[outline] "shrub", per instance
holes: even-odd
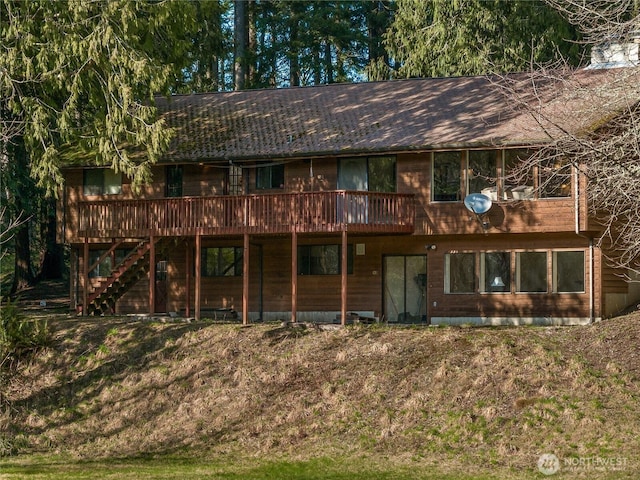
[[[9,358],[18,356],[46,345],[49,339],[48,326],[46,320],[38,320],[30,319],[13,303],[7,300],[0,308],[0,365],[4,365]]]

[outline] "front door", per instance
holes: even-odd
[[[155,284],[155,300],[154,311],[157,313],[167,313],[167,267],[168,263],[167,260],[161,260],[156,263]]]
[[[383,257],[384,312],[386,321],[404,323],[428,323],[426,312],[427,302],[427,284],[426,255],[388,255]]]

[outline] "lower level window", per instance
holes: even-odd
[[[515,252],[515,269],[512,265],[512,252],[507,252],[449,253],[445,255],[445,293],[493,293],[501,292],[508,293],[514,291],[520,293],[549,293],[549,280],[552,279],[552,293],[585,293],[585,254],[584,250],[570,251],[550,251]],[[511,286],[514,277],[515,291]],[[552,262],[547,262],[550,257]]]
[[[553,254],[553,280],[554,292],[564,293],[575,292],[584,292],[585,280],[584,251],[555,251]]]
[[[517,252],[516,255],[516,291],[526,293],[547,292],[547,273],[548,269],[547,264],[547,252],[541,252]]]
[[[93,269],[89,271],[89,278],[101,278],[108,277],[111,275],[113,267],[117,265],[123,261],[128,252],[123,249],[117,249],[110,255],[105,256]],[[92,250],[89,254],[89,268],[93,265],[104,255],[107,250]]]
[[[208,247],[202,249],[201,255],[202,275],[206,277],[227,276],[241,276],[243,267],[242,263],[243,255],[243,248],[239,247]]]
[[[304,245],[298,247],[298,275],[333,275],[341,273],[341,245]],[[353,274],[353,245],[349,245],[347,253],[348,258],[347,267],[347,273]]]
[[[516,252],[516,291],[524,293],[543,293],[547,291],[547,252]]]
[[[509,252],[488,252],[481,255],[481,273],[483,292],[511,292],[511,269],[510,260],[511,256]]]
[[[451,253],[445,255],[445,293],[475,293],[475,282],[476,275],[475,270],[475,253]]]

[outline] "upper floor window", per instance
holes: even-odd
[[[542,198],[548,198],[567,197],[571,196],[571,185],[572,169],[570,163],[557,159],[551,159],[543,162],[539,162],[538,166],[539,196]]]
[[[113,195],[122,193],[122,174],[107,168],[98,168],[94,169],[84,169],[83,186],[83,192],[85,196],[100,195]]]
[[[396,192],[396,156],[376,156],[374,157],[363,157],[343,158],[339,159],[338,170],[338,189],[343,190],[368,191],[375,192]]]
[[[256,189],[284,189],[284,164],[279,165],[272,165],[261,167],[257,167],[256,172]]]
[[[555,158],[548,161],[529,161],[534,153],[531,149],[508,149],[503,152],[499,150],[467,150],[434,152],[432,164],[432,201],[460,201],[466,196],[472,193],[483,193],[493,200],[522,200],[538,198],[554,198],[571,196],[572,169],[570,164]]]
[[[451,151],[447,152],[435,152],[433,158],[433,170],[432,197],[434,201],[457,201],[463,199],[462,188],[461,166],[462,156],[462,151]]]
[[[165,197],[181,197],[183,193],[183,167],[180,165],[172,165],[166,167],[166,188]]]
[[[226,194],[231,195],[239,195],[244,193],[243,188],[243,171],[241,167],[234,165],[230,165],[227,172],[226,179]]]
[[[467,189],[466,194],[477,193],[482,193],[487,195],[491,198],[495,197],[492,193],[497,192],[497,171],[496,167],[497,151],[493,150],[473,150],[468,152],[467,185]]]
[[[570,164],[559,159],[551,159],[547,160],[537,159],[529,161],[534,152],[528,149],[514,149],[504,151],[504,170],[502,190],[502,198],[506,199],[523,200],[538,198],[558,198],[571,196],[572,169]]]

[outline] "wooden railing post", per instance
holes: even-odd
[[[249,259],[250,251],[249,234],[245,233],[243,236],[243,286],[242,309],[243,309],[242,318],[243,325],[249,325]]]
[[[195,258],[195,297],[194,301],[195,305],[195,317],[196,321],[200,321],[201,305],[201,235],[197,233],[195,243],[196,247]]]
[[[155,315],[155,286],[156,266],[155,243],[155,239],[153,235],[150,238],[150,255],[149,259],[150,263],[149,270],[149,311],[150,315]]]
[[[83,298],[82,315],[87,317],[88,313],[88,300],[89,278],[89,246],[88,239],[85,235],[84,241],[83,256]]]
[[[291,314],[291,322],[296,324],[297,318],[297,248],[297,234],[295,226],[292,228],[291,255],[291,307],[292,311]]]
[[[343,326],[346,325],[347,302],[347,283],[348,261],[348,255],[347,234],[346,225],[342,232],[341,264],[341,323]]]

